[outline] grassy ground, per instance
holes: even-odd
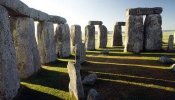
[[[123,47],[117,47],[113,48],[109,47],[104,50],[108,49],[111,52],[107,55],[101,55],[101,51],[105,49],[98,49],[95,51],[87,51],[87,62],[82,65],[82,71],[81,73],[83,77],[89,73],[96,73],[98,76],[98,80],[94,86],[83,86],[87,92],[91,88],[95,88],[101,95],[105,100],[175,100],[175,74],[170,69],[170,64],[161,64],[158,60],[160,56],[165,55],[174,59],[175,60],[175,52],[146,52],[139,54],[123,53]],[[68,90],[69,78],[67,72],[66,66],[68,61],[73,61],[74,55],[69,58],[65,59],[59,59],[52,63],[43,66],[39,72],[27,79],[22,81],[20,90],[18,96],[13,100],[65,100],[69,99],[69,94]],[[168,36],[163,37],[169,37]]]

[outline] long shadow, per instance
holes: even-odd
[[[67,66],[68,61],[63,61],[58,59],[57,61],[56,59],[56,61],[45,64],[44,63],[45,66],[54,67],[59,67],[66,68]]]
[[[23,85],[21,85],[20,89],[17,96],[12,100],[61,100],[61,99],[52,95],[51,95],[37,91],[31,89]]]

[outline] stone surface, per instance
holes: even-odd
[[[86,50],[95,50],[95,26],[91,25],[87,25],[85,28],[85,42]]]
[[[70,32],[68,24],[59,24],[56,29],[55,37],[56,43],[56,52],[59,57],[69,57],[70,55]]]
[[[14,43],[16,51],[17,61],[18,70],[21,78],[26,78],[30,76],[34,73],[38,71],[39,70],[41,66],[39,52],[37,46],[36,40],[35,37],[34,20],[30,18],[22,17],[10,17],[11,19],[11,30],[13,35]]]
[[[144,39],[145,37],[144,41],[144,45],[145,45],[144,49],[147,51],[162,50],[162,26],[161,28],[162,22],[161,15],[157,14],[152,14],[154,15],[147,15],[145,20],[144,27]]]
[[[115,25],[114,28],[113,36],[113,40],[112,43],[113,41],[112,46],[122,46],[123,45],[122,36],[122,29],[120,25]]]
[[[170,68],[174,73],[175,71],[175,64],[174,64],[170,66],[172,68]]]
[[[76,63],[77,63],[81,64],[85,62],[86,57],[86,53],[85,44],[83,43],[79,43],[81,44],[76,44],[75,49],[76,53],[75,51],[75,55]]]
[[[107,34],[108,32],[107,28],[103,25],[99,25],[99,29],[98,40],[99,48],[106,48],[107,44]]]
[[[97,79],[97,75],[95,74],[90,74],[87,76],[85,76],[82,82],[83,84],[88,85],[94,85]]]
[[[48,14],[41,11],[37,10],[33,8],[30,8],[30,12],[28,13],[30,13],[29,17],[35,19],[33,20],[42,21],[47,21],[51,18],[50,17]]]
[[[88,93],[87,100],[101,100],[100,97],[99,93],[94,89],[90,89]]]
[[[81,79],[80,70],[80,65],[79,64],[75,64],[75,63],[69,61],[67,67],[70,80],[69,85],[69,90],[71,97],[75,97],[76,99],[77,100],[83,100],[84,98],[84,91]]]
[[[143,33],[144,28],[143,23],[143,16],[138,16],[130,15],[128,16],[127,17],[126,25],[126,29],[125,33],[126,31],[125,43],[125,47],[124,51],[127,52],[127,51],[129,52],[140,53],[143,49],[143,40],[144,42],[143,38],[144,40]]]
[[[89,23],[88,21],[89,25],[102,25],[104,23],[101,21],[89,21]]]
[[[72,46],[75,46],[77,44],[81,44],[82,42],[82,37],[81,26],[79,25],[72,25],[71,28],[70,36],[71,38],[71,42]]]
[[[171,64],[175,62],[175,61],[170,58],[166,56],[161,56],[159,60],[161,63],[166,64]]]
[[[127,24],[124,22],[116,22],[116,25],[121,26],[125,26]]]
[[[14,98],[17,94],[20,84],[19,76],[18,76],[16,60],[15,48],[13,44],[12,37],[12,33],[11,35],[10,29],[9,16],[7,11],[4,7],[0,6],[0,100],[10,100]]]
[[[156,7],[152,8],[135,8],[127,9],[127,15],[144,15],[157,14],[161,14],[163,10],[163,8],[159,7]]]
[[[55,61],[57,59],[56,50],[56,43],[54,37],[54,28],[53,23],[49,22],[39,22],[37,26],[37,30],[38,46],[39,52],[41,60],[41,63],[44,64]]]
[[[171,35],[169,37],[167,50],[169,51],[173,51],[174,50],[173,46],[174,42],[174,37],[175,36]]]
[[[50,15],[49,23],[50,22],[51,22],[59,24],[63,24],[67,23],[67,20],[64,18],[60,16]]]

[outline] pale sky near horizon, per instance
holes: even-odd
[[[85,25],[87,25],[89,20],[98,20],[103,21],[104,25],[108,28],[109,31],[112,31],[115,23],[118,21],[125,21],[125,12],[127,8],[146,7],[163,7],[163,11],[162,16],[163,24],[162,26],[163,30],[175,30],[175,0],[20,0],[22,1],[28,5],[30,7],[40,10],[49,14],[61,16],[67,19],[69,25],[77,24],[82,26],[83,29]]]

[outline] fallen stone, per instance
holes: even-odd
[[[56,50],[56,44],[54,38],[54,28],[53,23],[49,22],[39,22],[37,26],[37,31],[38,43],[38,47],[41,60],[41,63],[44,64],[55,61],[57,59]]]
[[[11,19],[11,29],[13,36],[14,43],[16,51],[17,63],[19,73],[21,78],[27,78],[39,70],[41,66],[40,58],[35,37],[35,33],[34,20],[32,18],[22,17],[10,17]]]
[[[159,60],[161,63],[166,64],[171,64],[175,62],[175,61],[170,58],[169,58],[166,56],[161,56]]]
[[[99,93],[94,89],[90,89],[88,95],[87,100],[101,100],[100,97]]]
[[[125,33],[126,32],[125,44],[125,48],[124,50],[125,52],[129,52],[140,53],[143,49],[143,45],[144,37],[143,33],[144,29],[143,22],[143,16],[139,15],[141,16],[128,15],[130,16],[127,16],[126,29]]]
[[[97,79],[97,75],[95,74],[90,74],[87,76],[85,76],[83,81],[82,82],[83,84],[88,85],[94,85]]]
[[[89,25],[102,25],[104,23],[101,21],[89,21],[89,23],[88,21]]]
[[[175,72],[175,64],[171,65],[170,69],[174,72]]]
[[[122,34],[122,29],[120,25],[115,25],[114,28],[113,36],[113,40],[112,43],[113,41],[112,46],[122,46],[123,45]]]
[[[99,31],[98,38],[99,48],[106,48],[107,44],[107,32],[108,32],[107,28],[103,25],[99,25]]]
[[[10,30],[10,26],[9,17],[7,10],[4,7],[0,6],[0,100],[11,100],[17,95],[19,87],[20,87],[20,80],[18,75],[17,68],[16,59],[15,48],[13,44],[12,35]]]
[[[174,49],[173,44],[174,46],[174,37],[175,36],[171,35],[169,37],[167,50],[169,51],[173,51]]]
[[[66,57],[69,57],[70,55],[70,32],[68,24],[59,24],[56,29],[55,37],[56,43],[56,52],[59,57],[64,57],[62,58]]]
[[[85,42],[86,50],[95,50],[95,26],[91,25],[87,25],[85,28]]]
[[[69,88],[70,96],[71,98],[75,97],[76,99],[77,100],[84,100],[84,91],[81,79],[80,70],[80,64],[76,64],[72,62],[69,61],[67,67],[70,80],[69,84]]]
[[[124,22],[116,22],[116,25],[121,26],[125,26],[127,24]]]
[[[144,49],[147,51],[155,51],[162,50],[162,29],[161,24],[162,26],[162,20],[161,15],[157,14],[152,14],[154,15],[147,15],[145,20],[144,27],[144,39],[145,37],[144,42],[144,47],[145,45]]]
[[[157,14],[161,14],[163,10],[161,7],[155,7],[153,8],[135,8],[127,9],[127,15],[144,15]]]

